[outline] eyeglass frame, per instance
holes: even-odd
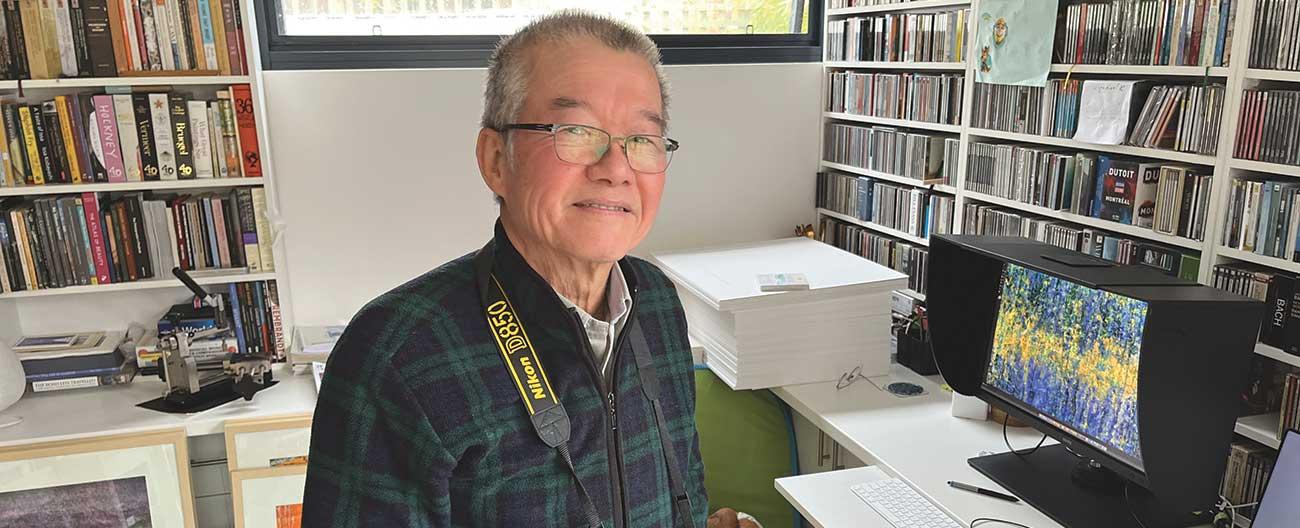
[[[660,172],[664,172],[671,163],[672,153],[680,149],[680,142],[666,136],[651,134],[632,134],[624,136],[616,136],[598,127],[574,123],[510,123],[498,131],[503,133],[514,130],[545,132],[553,138],[558,128],[568,126],[582,127],[598,131],[609,137],[609,144],[617,143],[623,151],[625,158],[631,168],[631,161],[627,154],[626,140],[633,137],[650,137],[665,140],[665,151],[668,155],[668,162]],[[557,158],[559,157],[558,146],[553,145]],[[644,172],[636,169],[632,167],[633,171]],[[574,163],[569,161],[561,159],[567,163]],[[603,154],[597,163],[604,158]],[[648,172],[648,174],[655,174],[655,172]],[[606,150],[605,155],[610,151]]]

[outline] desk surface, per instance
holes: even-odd
[[[1059,524],[1026,504],[1005,502],[949,487],[946,481],[955,480],[998,491],[1006,491],[969,466],[966,459],[984,454],[1008,451],[1002,436],[1002,425],[992,422],[955,418],[950,415],[950,393],[944,391],[933,381],[916,375],[895,365],[894,376],[923,385],[929,394],[903,399],[883,392],[866,380],[861,380],[842,390],[837,390],[835,382],[789,386],[772,389],[774,393],[857,457],[906,482],[961,522],[968,524],[975,518],[990,517],[1008,520],[1039,528],[1059,528]],[[1016,448],[1032,447],[1042,436],[1030,429],[1010,428],[1008,436]]]
[[[865,467],[781,478],[776,480],[776,488],[803,516],[807,521],[817,528],[831,528],[849,526],[857,528],[893,528],[892,524],[873,510],[850,489],[854,485],[890,477],[876,467]]]
[[[20,415],[24,420],[16,425],[0,429],[0,448],[28,444],[183,427],[191,437],[222,432],[225,420],[259,418],[313,412],[316,401],[316,392],[310,369],[301,374],[294,374],[286,365],[276,365],[274,370],[278,384],[255,395],[252,401],[237,400],[204,412],[187,415],[168,414],[141,408],[135,405],[162,396],[166,385],[155,376],[139,377],[129,385],[25,395],[12,407],[0,412],[0,419]]]

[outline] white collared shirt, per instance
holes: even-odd
[[[617,262],[611,269],[606,295],[608,322],[594,317],[562,295],[557,294],[565,306],[576,310],[589,340],[596,364],[600,366],[601,375],[605,377],[610,367],[609,363],[618,333],[625,325],[633,302],[624,276]]]

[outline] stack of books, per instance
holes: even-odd
[[[295,328],[295,333],[289,354],[289,362],[294,365],[325,362],[346,327],[338,324],[330,326],[300,326]]]
[[[135,359],[125,357],[118,350],[126,335],[122,332],[99,332],[94,332],[22,337],[13,347],[22,365],[30,393],[34,393],[131,383],[136,373]]]
[[[794,384],[831,381],[860,366],[863,376],[884,375],[889,370],[890,316],[891,291],[907,287],[907,276],[809,238],[795,238],[724,247],[655,254],[652,258],[676,285],[689,323],[690,336],[705,349],[705,363],[734,389],[755,389]],[[807,280],[806,291],[762,292],[760,286],[761,274],[803,274]]]

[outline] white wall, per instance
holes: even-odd
[[[331,324],[344,322],[369,299],[445,261],[477,249],[490,235],[496,209],[478,174],[474,156],[484,69],[267,72],[264,79],[272,155],[295,324]],[[643,255],[651,251],[789,236],[797,222],[811,222],[818,152],[821,68],[819,64],[669,66],[672,99],[672,136],[684,144],[670,168],[662,208],[654,229],[636,252]]]

